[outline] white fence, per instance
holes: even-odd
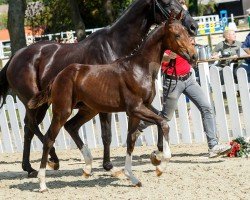
[[[239,69],[237,73],[239,83],[235,86],[231,69],[227,67],[223,69],[225,85],[221,87],[218,69],[215,67],[208,68],[208,63],[200,63],[199,66],[201,85],[206,95],[214,106],[216,115],[217,133],[220,141],[225,142],[238,136],[250,136],[250,99],[248,82],[246,73],[244,69]],[[178,108],[170,124],[170,144],[189,143],[198,143],[205,142],[205,136],[200,113],[193,103],[187,103],[185,96],[182,95],[178,103]],[[25,110],[23,104],[17,99],[16,103],[11,96],[8,96],[6,104],[0,111],[0,152],[21,152],[23,147],[23,121],[25,114]],[[84,142],[88,144],[90,148],[102,147],[101,132],[99,117],[97,117],[85,124],[80,130],[80,135]],[[112,114],[112,146],[114,147],[126,145],[127,121],[127,117],[125,113]],[[155,125],[146,129],[142,135],[137,141],[137,145],[155,145],[157,140],[157,130]],[[74,143],[64,129],[62,129],[56,141],[55,145],[57,149],[65,149],[76,148]],[[161,83],[160,75],[159,75],[157,87],[157,93],[153,103],[154,106],[159,109],[161,108],[161,92],[158,88],[162,88]],[[51,117],[48,112],[43,122],[40,127],[44,134],[50,125]],[[32,151],[40,151],[42,148],[42,144],[35,136],[32,143]],[[226,91],[227,99],[223,99],[222,91]],[[240,97],[237,97],[237,90],[239,91]]]

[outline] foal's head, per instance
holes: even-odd
[[[176,53],[184,58],[191,63],[195,62],[197,58],[195,47],[195,43],[193,38],[189,36],[188,32],[185,28],[181,23],[182,13],[180,12],[175,18],[172,14],[172,16],[169,20],[165,25],[165,32],[166,30],[164,41],[164,45],[166,45],[166,49],[168,49]]]

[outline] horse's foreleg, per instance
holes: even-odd
[[[169,134],[164,134],[160,126],[158,126],[158,142],[157,146],[158,148],[158,152],[156,154],[155,159],[160,161],[157,167],[157,164],[156,166],[156,170],[157,176],[159,176],[161,175],[163,171],[165,171],[167,165],[171,158],[171,151],[169,145]],[[165,141],[163,141],[163,140],[163,135],[165,139]],[[152,157],[151,160],[152,162]]]
[[[136,140],[138,137],[137,131],[136,131],[139,124],[139,118],[133,117],[129,117],[128,129],[127,142],[127,151],[125,163],[125,167],[124,171],[125,175],[129,178],[134,186],[138,186],[139,187],[142,185],[140,181],[135,177],[132,171],[132,152],[133,152]]]
[[[108,171],[111,170],[111,171],[115,171],[117,170],[113,169],[113,165],[111,161],[110,160],[110,147],[112,139],[111,124],[111,117],[112,115],[108,113],[99,113],[100,121],[101,125],[102,139],[104,148],[103,161],[103,168]]]
[[[143,105],[136,107],[134,114],[144,120],[151,122],[156,123],[158,127],[158,147],[159,151],[156,151],[151,154],[151,161],[156,167],[157,165],[156,172],[159,177],[165,169],[167,164],[171,157],[171,152],[170,150],[168,140],[169,142],[169,127],[165,119],[162,117],[156,114],[147,108]],[[164,136],[167,142],[163,144],[163,136]]]
[[[84,158],[85,162],[85,167],[83,171],[83,175],[87,178],[91,175],[92,168],[92,164],[93,158],[89,149],[82,141],[82,140],[79,135],[79,130],[82,125],[94,117],[97,113],[94,111],[88,108],[83,109],[79,110],[77,114],[72,118],[68,121],[66,122],[64,126],[67,131],[71,136],[74,141],[81,152]]]

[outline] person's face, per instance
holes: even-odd
[[[232,42],[236,40],[236,35],[234,31],[230,31],[226,34],[225,38],[227,41]]]

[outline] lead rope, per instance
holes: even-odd
[[[172,77],[174,74],[176,83],[177,85],[177,78],[176,65],[175,67],[176,63],[176,59],[171,59],[168,65],[169,66],[167,66],[165,71],[167,71],[169,69],[174,68],[171,75]],[[168,86],[166,97],[167,98],[170,91],[172,80],[173,79],[170,79],[169,88]],[[165,74],[164,71],[163,73]]]

